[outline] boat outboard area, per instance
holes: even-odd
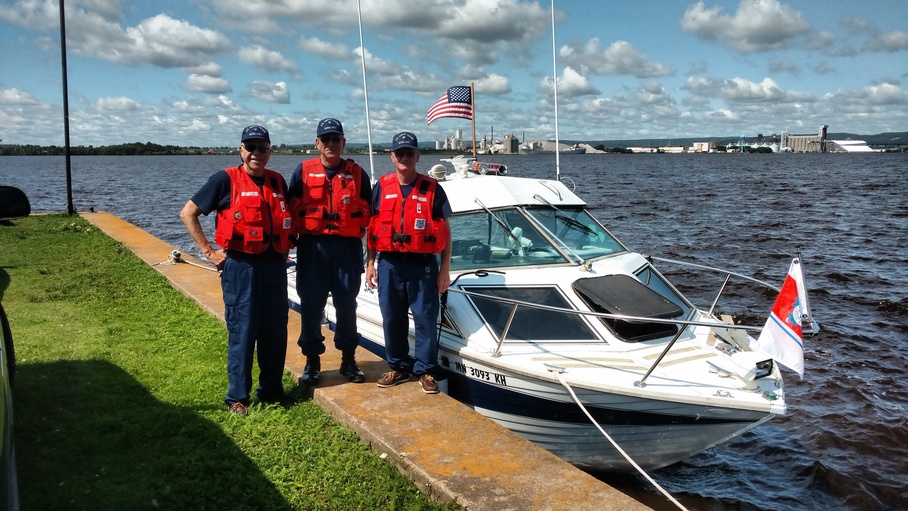
[[[560,181],[493,175],[472,175],[455,171],[440,181],[452,206],[451,288],[442,296],[439,336],[439,362],[445,373],[440,379],[442,390],[475,410],[580,468],[598,471],[630,472],[633,465],[610,444],[609,435],[637,464],[647,470],[664,467],[708,449],[787,411],[781,371],[768,355],[752,350],[750,331],[761,329],[734,324],[694,305],[657,269],[654,259],[630,250],[587,210],[585,202]],[[357,314],[362,346],[381,356],[384,352],[382,321],[376,292],[367,288],[359,293]],[[335,315],[330,299],[325,313],[332,328]],[[291,306],[299,304],[291,274]]]

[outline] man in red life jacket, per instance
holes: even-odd
[[[241,417],[247,414],[252,386],[253,352],[257,353],[260,372],[257,396],[261,402],[289,407],[291,402],[285,397],[282,380],[286,355],[288,315],[286,261],[294,230],[289,208],[286,202],[287,184],[280,174],[266,168],[271,152],[270,134],[263,126],[252,125],[243,130],[239,152],[244,163],[215,173],[185,205],[180,215],[189,233],[204,256],[221,271],[221,283],[225,305],[225,318],[228,329],[228,389],[225,400],[230,412]],[[214,249],[203,230],[198,216],[217,211],[215,241],[222,249]]]
[[[372,218],[369,226],[366,271],[367,284],[373,288],[377,285],[384,332],[386,358],[391,370],[383,374],[377,383],[379,387],[389,387],[408,381],[411,373],[418,376],[424,393],[438,393],[438,349],[437,326],[440,303],[439,295],[448,289],[450,282],[451,236],[447,219],[452,211],[443,189],[436,180],[416,172],[419,155],[417,137],[411,132],[401,132],[393,137],[391,159],[396,171],[381,178],[374,186],[372,198]],[[408,330],[408,309],[412,314],[415,326],[415,358],[409,355]],[[437,256],[440,252],[440,266]]]
[[[370,215],[371,185],[367,172],[352,160],[342,158],[345,142],[343,126],[337,119],[327,118],[319,121],[315,142],[321,156],[301,162],[292,173],[289,186],[291,207],[300,237],[297,247],[297,291],[300,298],[301,328],[298,344],[307,360],[300,382],[313,387],[319,383],[321,366],[320,355],[325,352],[324,337],[321,332],[322,314],[330,292],[336,315],[334,346],[343,353],[339,371],[353,383],[364,383],[365,376],[356,363],[355,352],[360,340],[356,325],[357,294],[362,284],[363,264],[363,240]]]

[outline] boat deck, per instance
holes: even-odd
[[[342,424],[353,430],[376,451],[387,455],[387,459],[412,480],[430,497],[439,502],[456,501],[467,510],[601,510],[644,510],[649,508],[481,415],[444,394],[425,395],[416,380],[392,388],[380,389],[373,383],[388,368],[385,362],[364,349],[358,350],[357,359],[367,378],[366,384],[352,384],[337,373],[341,355],[333,347],[332,332],[325,330],[327,352],[322,358],[322,382],[312,393],[312,399]],[[80,215],[120,242],[169,279],[173,286],[196,301],[212,314],[223,320],[224,310],[218,274],[185,263],[164,264],[174,247],[152,236],[143,230],[108,213],[100,212]],[[305,362],[296,344],[300,326],[299,315],[291,312],[288,335],[287,369],[297,378],[301,375]],[[185,253],[181,259],[198,265],[203,263]]]

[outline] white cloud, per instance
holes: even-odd
[[[143,109],[143,107],[136,101],[126,97],[111,97],[99,98],[96,102],[96,106],[99,111],[123,113],[128,112],[135,112]]]
[[[203,74],[190,74],[186,82],[185,87],[190,90],[211,94],[222,94],[233,91],[228,81],[221,77],[214,76]]]
[[[59,9],[58,5],[46,0],[19,0],[14,4],[0,8],[0,20],[18,25],[35,29],[45,29],[59,27]]]
[[[837,104],[850,107],[854,106],[871,105],[875,107],[884,106],[908,106],[908,91],[893,83],[884,83],[879,85],[867,86],[857,90],[849,91],[838,91],[827,95],[824,99]]]
[[[588,95],[598,95],[599,91],[583,76],[570,67],[565,67],[562,75],[558,80],[557,84],[559,97],[563,96],[568,97]],[[540,89],[551,95],[555,94],[551,77],[546,77],[540,85]]]
[[[504,76],[492,73],[482,78],[475,80],[475,90],[480,92],[484,95],[493,96],[510,93],[512,90],[508,78]]]
[[[703,39],[720,41],[744,53],[762,52],[787,48],[793,45],[796,37],[807,34],[810,30],[810,25],[800,12],[775,0],[741,0],[736,13],[732,16],[721,14],[722,7],[707,8],[702,0],[687,8],[682,18],[681,27],[696,34]]]
[[[99,15],[106,20],[114,22],[123,20],[123,12],[121,0],[77,0],[76,5],[82,4],[88,10]]]
[[[721,94],[724,99],[729,102],[762,102],[789,103],[810,101],[814,99],[810,94],[796,91],[783,91],[772,79],[767,77],[759,83],[740,78],[734,78],[723,82]]]
[[[583,68],[599,74],[608,75],[628,75],[640,78],[650,78],[671,75],[671,69],[660,63],[649,61],[646,56],[626,41],[616,41],[604,50],[600,49],[600,38],[591,38],[583,47],[562,46],[559,53],[566,64],[578,69]]]
[[[165,14],[160,14],[142,21],[134,27],[123,29],[117,24],[95,13],[81,10],[67,11],[67,49],[80,54],[126,65],[135,65],[146,63],[162,68],[191,67],[209,65],[215,55],[229,50],[231,44],[228,38],[215,30],[197,27],[186,21],[174,19]],[[44,11],[36,11],[34,15],[29,14],[22,19],[29,20],[40,15],[46,15]],[[60,17],[57,13],[53,18],[55,25]]]
[[[258,99],[268,102],[286,104],[290,103],[290,97],[286,82],[278,82],[273,84],[265,81],[253,81],[251,88],[252,95]]]
[[[161,67],[184,67],[200,65],[208,62],[213,54],[227,51],[231,46],[228,38],[214,30],[197,27],[185,21],[173,19],[164,13],[142,21],[137,27],[127,29],[126,33],[134,42],[135,54],[141,57],[148,62]]]
[[[350,60],[359,53],[354,54],[346,45],[327,42],[317,38],[303,38],[299,39],[298,44],[299,48],[311,54],[319,56],[329,60]]]
[[[908,33],[901,31],[893,31],[881,34],[868,41],[865,45],[865,49],[872,51],[893,52],[908,50]]]
[[[27,92],[21,91],[15,88],[10,88],[12,89],[0,90],[0,104],[19,105],[36,105],[40,103]]]
[[[239,52],[239,57],[241,61],[267,70],[278,71],[295,71],[298,67],[296,64],[288,60],[279,52],[267,49],[259,45],[241,48]]]

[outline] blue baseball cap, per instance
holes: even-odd
[[[335,133],[342,135],[344,135],[343,127],[340,121],[336,119],[332,118],[327,118],[320,121],[317,127],[317,132],[316,136],[319,137],[326,134]]]
[[[402,148],[409,148],[418,150],[418,141],[416,135],[410,132],[400,132],[393,137],[392,142],[392,152]]]
[[[261,126],[257,125],[252,125],[247,127],[243,130],[242,134],[241,143],[250,140],[259,139],[264,140],[270,143],[270,138],[269,133],[267,129]]]

